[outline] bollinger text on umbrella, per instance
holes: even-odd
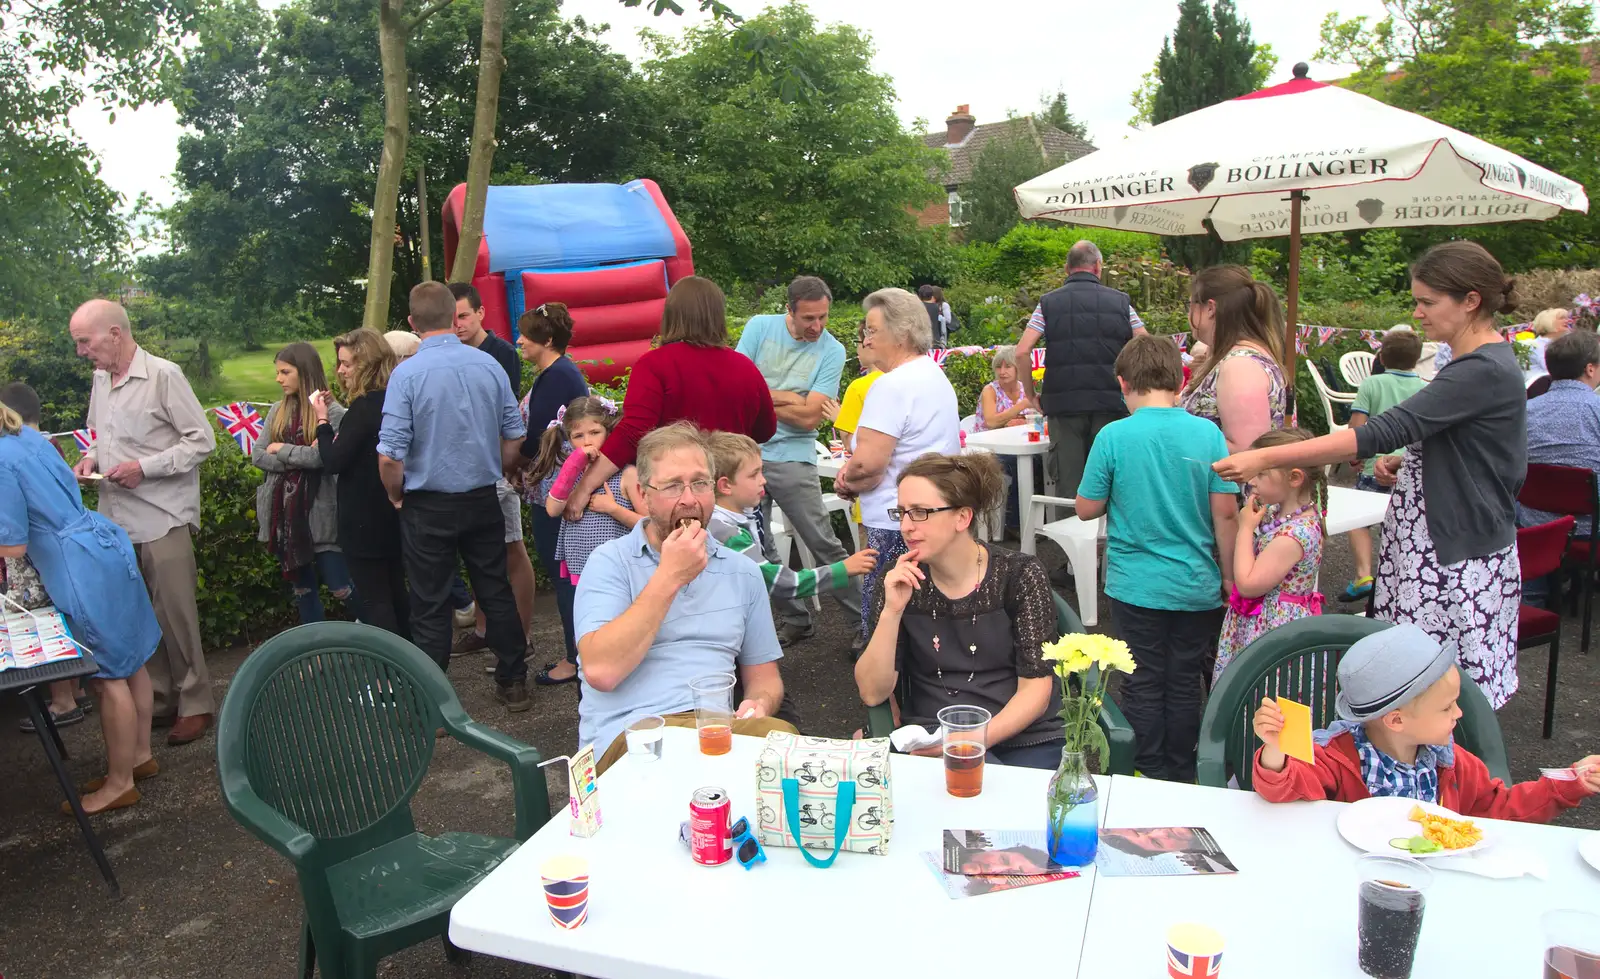
[[[1250,183],[1311,178],[1355,176],[1387,177],[1389,162],[1388,158],[1352,157],[1221,168],[1216,163],[1200,164],[1190,170],[1190,184],[1200,191],[1211,182],[1217,169],[1222,169],[1226,184]],[[1078,190],[1066,190],[1045,198],[1045,205],[1089,206],[1105,204],[1114,201],[1173,192],[1175,180],[1168,177],[1152,177],[1121,183],[1107,183]]]

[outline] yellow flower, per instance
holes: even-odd
[[[1064,677],[1071,674],[1085,672],[1094,664],[1094,658],[1085,645],[1093,637],[1082,634],[1069,634],[1052,643],[1045,643],[1041,646],[1043,658],[1053,662],[1055,671]]]
[[[1042,367],[1033,371],[1032,374],[1033,379],[1037,382],[1042,381],[1046,370]]]
[[[1102,670],[1114,670],[1130,674],[1136,667],[1129,648],[1125,642],[1105,636],[1093,635],[1085,649]]]

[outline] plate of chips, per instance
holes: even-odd
[[[1442,806],[1400,797],[1373,797],[1350,804],[1340,812],[1337,822],[1339,832],[1349,843],[1368,853],[1422,858],[1470,853],[1486,847],[1489,842],[1480,824]]]

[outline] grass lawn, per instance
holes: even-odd
[[[208,386],[204,394],[197,393],[205,404],[240,401],[275,402],[283,396],[275,381],[275,369],[274,355],[281,346],[273,345],[269,349],[241,354],[220,363],[220,380],[214,385]],[[310,341],[317,350],[330,377],[337,359],[331,337]]]

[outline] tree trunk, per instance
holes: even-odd
[[[422,281],[432,281],[430,243],[430,214],[426,188],[425,163],[419,159],[417,171],[417,194],[419,214],[419,245],[421,257],[420,268]]]
[[[506,0],[485,0],[483,8],[482,39],[475,117],[468,165],[467,184],[460,235],[449,277],[451,281],[471,283],[481,240],[488,182],[490,178],[495,146],[495,127],[503,64],[502,39]]]
[[[387,326],[395,244],[395,222],[398,192],[403,170],[409,129],[406,48],[407,27],[403,17],[404,0],[379,0],[379,41],[384,91],[384,138],[373,204],[368,277],[363,325],[383,332]]]

